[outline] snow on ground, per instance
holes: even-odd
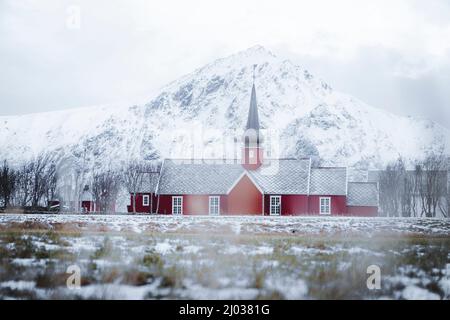
[[[298,217],[270,217],[246,216],[230,217],[186,216],[182,217],[162,216],[136,215],[77,215],[55,214],[51,215],[43,214],[0,214],[0,228],[7,228],[20,227],[55,230],[77,231],[82,232],[86,231],[148,233],[197,233],[241,234],[291,234],[315,236],[332,235],[346,236],[346,235],[370,237],[388,233],[392,235],[423,235],[446,236],[450,235],[450,219],[408,218],[394,218],[328,217],[314,216]]]
[[[404,299],[411,300],[439,300],[440,296],[436,294],[432,293],[425,289],[415,286],[407,286],[403,291],[402,295]]]
[[[61,298],[146,299],[344,299],[449,299],[450,251],[450,221],[437,219],[302,217],[187,217],[120,215],[67,215],[1,214],[0,219],[0,299],[57,299]],[[66,287],[67,267],[75,264],[81,268],[81,288],[72,290]],[[369,265],[380,266],[382,289],[370,291],[366,285]]]

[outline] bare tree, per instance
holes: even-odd
[[[388,164],[385,171],[381,171],[379,180],[380,196],[380,205],[383,212],[390,216],[397,216],[401,205],[402,191],[401,185],[402,179],[405,175],[405,166],[403,161],[400,157],[395,163]]]
[[[450,189],[447,185],[447,189],[444,195],[439,203],[439,207],[441,212],[444,217],[449,217],[450,205]]]
[[[403,175],[401,178],[401,183],[399,197],[400,197],[401,211],[403,217],[410,217],[413,213],[415,207],[414,194],[414,175],[410,174],[410,172],[404,170]]]
[[[33,186],[32,181],[32,172],[31,163],[25,163],[18,169],[17,173],[16,182],[17,186],[14,195],[14,200],[15,204],[24,207],[30,204]]]
[[[44,194],[47,204],[49,204],[51,200],[55,200],[56,194],[57,184],[58,182],[57,167],[55,163],[52,163],[48,165],[45,173],[44,184],[45,193]]]
[[[122,173],[122,179],[125,186],[128,191],[132,197],[132,203],[133,213],[137,212],[136,211],[136,201],[137,193],[144,191],[142,188],[144,184],[152,184],[151,181],[145,181],[148,179],[154,179],[153,173],[159,172],[160,164],[156,162],[147,163],[145,162],[140,162],[135,160],[131,160],[125,168]]]
[[[440,210],[444,217],[449,217],[450,209],[450,159],[448,159],[447,164],[447,169],[445,173],[445,183],[443,195],[441,199],[441,201],[439,201],[439,206]]]
[[[55,161],[54,155],[47,153],[41,153],[30,163],[31,177],[32,181],[31,204],[32,207],[37,207],[41,204],[41,200],[47,195],[48,195],[50,190],[55,188],[54,184],[56,183],[56,170],[54,161]]]
[[[4,207],[8,207],[10,204],[11,198],[14,193],[15,189],[17,186],[16,181],[17,183],[17,175],[16,171],[11,168],[8,164],[6,160],[5,160],[0,168],[0,198],[2,202]]]
[[[417,169],[420,173],[419,190],[419,195],[421,200],[422,210],[421,215],[425,214],[426,217],[436,217],[437,209],[441,200],[444,196],[446,187],[445,184],[446,182],[443,176],[445,167],[445,159],[442,154],[439,155],[431,154],[421,163],[419,164]]]
[[[86,146],[80,150],[63,152],[61,159],[57,163],[57,167],[56,172],[58,180],[58,184],[55,192],[61,199],[64,204],[64,207],[71,211],[80,212],[82,208],[81,203],[83,191],[86,185],[91,185],[93,170]]]
[[[132,196],[132,205],[133,213],[137,212],[136,211],[136,197],[138,192],[141,191],[144,177],[146,169],[146,165],[142,163],[135,161],[130,161],[123,171],[122,176],[124,184],[127,190]]]
[[[85,147],[81,156],[81,160],[75,162],[74,178],[74,182],[76,199],[77,204],[76,205],[76,211],[81,211],[81,199],[83,191],[85,186],[88,182],[88,176],[89,170],[87,166],[87,150]]]
[[[420,186],[422,182],[422,170],[420,166],[421,165],[415,165],[415,169],[412,173],[412,178],[411,176],[412,182],[412,193],[411,206],[412,216],[416,217],[419,216],[418,209],[418,199],[420,191]]]
[[[93,174],[92,191],[93,195],[96,202],[99,207],[99,211],[104,212],[113,211],[121,185],[121,174],[111,170],[100,173]]]
[[[28,206],[37,207],[41,205],[43,200],[49,201],[55,196],[57,184],[57,173],[55,159],[55,155],[48,153],[42,153],[35,158],[24,164],[14,171],[14,187],[10,195],[10,198],[14,204],[24,207]]]
[[[53,198],[57,196],[60,203],[60,210],[67,210],[76,211],[77,209],[78,194],[76,192],[76,185],[75,172],[74,168],[75,166],[73,157],[65,155],[64,153],[61,153],[61,157],[56,164],[55,168],[56,182],[55,189],[50,188],[50,193],[49,198]]]

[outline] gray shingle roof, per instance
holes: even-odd
[[[162,167],[158,190],[158,194],[227,194],[228,191],[245,170],[238,160],[226,161],[217,160],[205,161],[178,160],[166,159]],[[269,160],[265,162],[271,165],[247,173],[266,194],[307,194],[308,186],[309,158],[308,160],[279,159],[281,160]]]
[[[250,174],[266,194],[308,194],[308,183],[309,167],[310,163],[309,159],[303,159],[299,160],[293,159],[278,159],[274,160],[268,160],[269,166],[254,171],[250,171]]]
[[[244,170],[240,163],[225,163],[219,160],[215,161],[179,160],[166,159],[163,164],[161,170],[161,174],[158,189],[158,194],[226,194],[228,190]]]
[[[346,195],[347,173],[347,168],[333,168],[312,168],[311,171],[310,194],[313,195]]]
[[[142,179],[142,183],[140,187],[138,192],[141,193],[153,193],[155,192],[159,177],[159,173],[157,172],[147,172],[149,173],[144,173]]]
[[[292,159],[268,160],[269,165],[256,170],[247,172],[251,179],[262,189],[265,194],[308,194],[308,181],[310,181],[310,195],[344,195],[348,194],[348,206],[378,206],[378,192],[376,183],[348,183],[347,191],[347,168],[311,168],[309,159],[296,160]],[[226,194],[240,176],[246,171],[238,160],[213,160],[207,161],[166,159],[163,164],[156,192],[160,194]],[[153,178],[158,177],[153,174]]]
[[[348,187],[347,206],[378,206],[378,192],[377,183],[369,182],[349,182]]]

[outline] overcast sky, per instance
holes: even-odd
[[[0,115],[20,114],[124,101],[137,101],[152,94],[165,84],[209,62],[258,44],[266,47],[277,55],[288,58],[322,78],[336,89],[353,95],[372,105],[397,113],[431,118],[450,128],[450,0],[386,0],[369,1],[353,0],[305,1],[191,0],[187,1],[107,0],[0,0]]]

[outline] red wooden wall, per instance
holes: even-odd
[[[224,195],[220,195],[220,215],[241,215],[245,214],[260,215],[262,211],[262,196],[258,189],[252,183],[245,175],[243,178],[230,193],[228,196]],[[320,215],[319,200],[321,196],[291,195],[282,195],[281,204],[281,215]],[[378,207],[346,207],[346,196],[331,196],[331,215],[358,216],[378,216]],[[209,195],[183,195],[183,215],[209,215]],[[172,195],[161,195],[159,198],[159,214],[172,214]],[[264,215],[270,215],[270,195],[264,195]],[[156,212],[157,197],[154,198],[154,209]]]
[[[209,195],[183,195],[183,215],[209,215]],[[172,214],[172,195],[160,195],[159,200],[159,204],[158,213],[163,214]],[[220,195],[220,214],[226,214],[227,210],[227,195]],[[156,207],[156,201],[155,204]]]
[[[136,208],[135,212],[138,213],[148,213],[155,212],[156,210],[156,204],[157,198],[158,197],[153,194],[149,193],[140,193],[136,194]],[[127,207],[128,212],[133,212],[133,195],[130,194],[130,203]],[[143,203],[143,196],[145,195],[149,195],[150,197],[148,206],[144,206]]]
[[[229,193],[227,199],[228,210],[227,214],[232,215],[246,214],[255,215],[262,215],[262,202],[263,198],[261,193],[258,189],[248,177],[245,174],[241,179],[236,185]]]
[[[308,213],[308,195],[281,195],[281,215],[303,215]],[[264,195],[264,215],[270,215],[270,195]]]
[[[161,195],[157,198],[159,198],[157,201],[157,209],[159,214],[172,214],[172,196],[170,195]]]
[[[325,195],[321,196],[311,195],[308,200],[309,204],[308,205],[309,207],[308,214],[316,215],[320,214],[320,198],[323,197],[330,197],[331,199],[331,215],[341,215],[347,213],[346,196],[329,196]]]
[[[183,198],[183,214],[188,215],[209,215],[209,195],[184,195]],[[220,199],[220,214],[225,214],[226,212],[227,197],[221,194]]]

